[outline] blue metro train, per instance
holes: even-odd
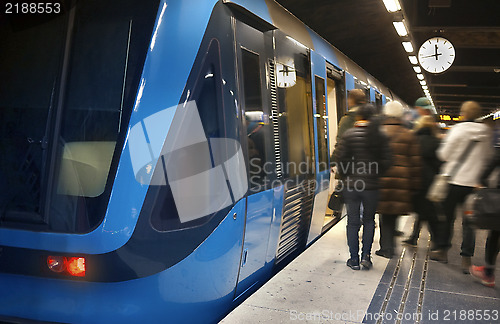
[[[390,91],[273,0],[68,0],[28,15],[21,12],[5,14],[0,18],[0,74],[0,144],[1,152],[0,167],[0,320],[11,324],[24,321],[87,323],[194,323],[218,321],[327,230],[334,223],[325,214],[330,185],[329,157],[334,145],[338,119],[346,112],[346,90],[362,88],[377,107],[394,98]]]

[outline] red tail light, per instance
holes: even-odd
[[[66,274],[71,276],[84,277],[86,270],[86,263],[84,257],[74,257],[52,256],[47,256],[47,265],[50,270],[56,273]]]
[[[67,270],[70,275],[75,276],[81,277],[85,276],[85,270],[86,272],[85,263],[85,258],[81,257],[70,257],[72,258],[67,258],[67,262],[66,264]]]
[[[61,256],[49,256],[47,259],[47,265],[51,271],[58,273],[63,272],[65,269],[65,258]]]

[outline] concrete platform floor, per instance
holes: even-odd
[[[453,246],[449,253],[449,264],[444,264],[428,260],[427,255],[428,240],[429,236],[424,224],[417,249],[399,247],[394,258],[390,260],[375,255],[374,251],[378,249],[379,232],[377,227],[372,251],[374,267],[370,270],[353,271],[344,264],[349,257],[346,241],[346,217],[309,248],[222,320],[223,324],[268,323],[430,323],[500,323],[500,289],[483,287],[469,276],[461,273],[459,250],[461,239],[461,222],[457,220]],[[476,253],[472,263],[484,264],[484,244],[487,231],[478,231],[477,236]],[[399,217],[398,228],[406,233],[410,233],[414,218],[407,216]],[[477,312],[468,319],[460,315],[472,314],[471,310]],[[490,317],[485,321],[485,315],[489,311]],[[497,279],[500,274],[497,266]],[[382,318],[379,314],[385,314]]]

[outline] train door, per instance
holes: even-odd
[[[337,140],[338,123],[346,111],[345,94],[344,87],[345,81],[341,72],[334,68],[331,64],[327,63],[326,97],[327,101],[328,127],[329,148],[328,149],[330,158],[332,156]],[[336,183],[334,174],[331,174],[330,179],[330,183],[329,194],[332,194]],[[324,222],[325,228],[334,218],[328,212]],[[352,86],[354,87],[354,82]]]
[[[298,41],[278,30],[274,30],[275,58],[274,74],[276,87],[272,90],[277,93],[277,114],[279,137],[275,147],[280,153],[280,160],[283,166],[281,180],[284,185],[283,201],[278,245],[276,252],[276,264],[285,263],[288,257],[302,250],[307,244],[315,192],[315,155],[314,118],[313,114],[310,53],[309,49]]]
[[[330,173],[329,160],[327,112],[326,91],[326,61],[317,53],[311,51],[311,62],[313,102],[313,121],[315,149],[315,193],[312,217],[307,243],[309,243],[321,234],[324,222],[327,205]]]
[[[267,89],[266,70],[272,49],[272,32],[264,33],[244,23],[236,20],[236,34],[237,46],[236,51],[237,59],[243,128],[245,133],[241,136],[248,156],[249,192],[247,199],[247,207],[242,252],[238,280],[235,297],[239,296],[256,283],[266,274],[266,256],[273,213],[273,202],[274,192],[270,183],[275,176],[274,152],[272,142],[272,126],[270,122],[269,92]]]

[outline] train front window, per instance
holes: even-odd
[[[0,162],[0,192],[5,193],[0,196],[0,226],[46,231],[77,233],[88,232],[100,223],[104,215],[121,144],[136,93],[159,2],[145,4],[137,0],[63,1],[60,10],[51,14],[37,15],[7,15],[0,17],[0,38],[2,42],[0,58],[0,148],[2,155]]]

